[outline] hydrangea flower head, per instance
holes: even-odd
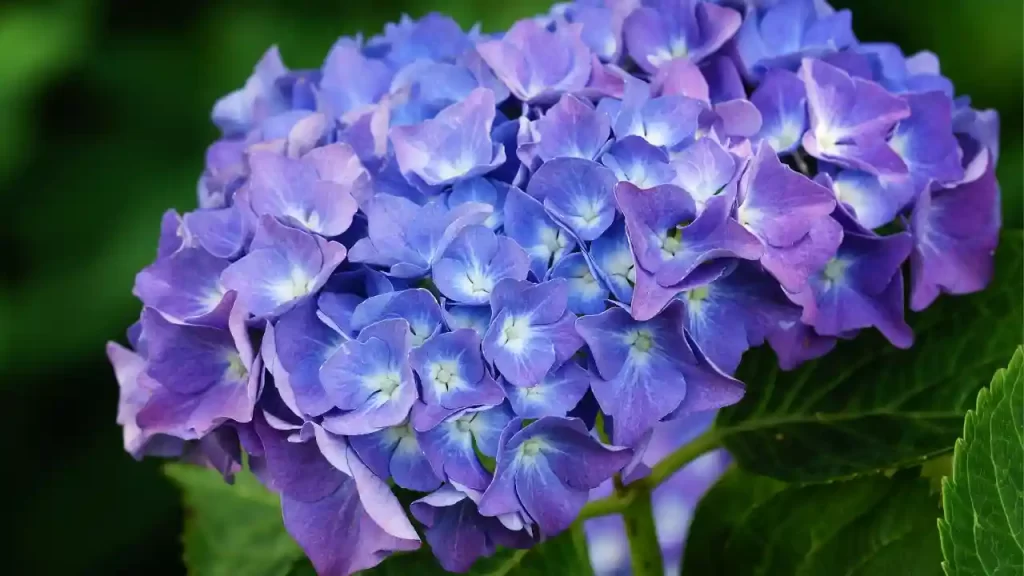
[[[850,15],[819,0],[577,0],[492,35],[466,29],[442,14],[402,20],[371,39],[340,38],[315,70],[289,70],[275,48],[265,54],[244,86],[215,103],[212,117],[222,135],[207,151],[196,211],[163,215],[156,260],[137,275],[134,290],[144,308],[126,346],[110,343],[107,350],[121,391],[118,413],[126,448],[135,457],[211,450],[229,436],[282,503],[285,526],[323,575],[344,575],[376,565],[390,554],[419,547],[421,533],[445,569],[464,570],[499,547],[526,548],[569,527],[594,489],[651,461],[654,431],[741,401],[745,386],[733,377],[747,349],[767,344],[785,370],[817,357],[860,330],[878,330],[896,347],[913,345],[906,309],[921,310],[942,295],[979,291],[989,282],[999,228],[998,117],[958,98],[930,53],[906,57],[894,45],[858,43],[850,28]],[[393,487],[421,493],[405,511]]]

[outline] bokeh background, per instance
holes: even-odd
[[[107,340],[120,338],[139,310],[130,292],[135,272],[153,259],[160,215],[168,206],[190,211],[206,145],[217,136],[207,114],[216,98],[242,84],[261,53],[275,42],[292,68],[316,67],[338,35],[375,31],[404,12],[416,17],[435,9],[450,13],[466,27],[479,20],[489,32],[508,26],[516,17],[546,10],[545,0],[316,0],[284,0],[139,2],[135,0],[7,0],[0,4],[0,189],[3,211],[0,233],[0,420],[7,429],[2,436],[3,517],[8,526],[6,574],[181,574],[179,534],[182,514],[174,489],[160,476],[159,461],[135,462],[122,452],[120,433],[114,422],[117,387],[102,351]],[[1022,168],[1022,2],[1011,0],[835,0],[834,5],[853,8],[855,29],[862,40],[894,40],[908,52],[929,48],[940,56],[944,73],[980,107],[999,109],[1004,124],[999,175],[1007,201],[1005,219],[1019,224]]]

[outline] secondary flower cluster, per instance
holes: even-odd
[[[164,214],[157,260],[138,275],[134,291],[145,307],[129,334],[131,348],[107,346],[122,390],[118,416],[131,454],[181,455],[231,473],[247,452],[252,469],[281,497],[285,524],[322,574],[344,574],[375,565],[391,552],[419,547],[420,537],[392,490],[428,492],[408,508],[443,567],[462,571],[497,547],[526,547],[569,526],[595,488],[615,474],[642,475],[645,447],[656,425],[737,402],[744,390],[733,374],[745,350],[768,342],[786,369],[826,352],[861,329],[876,328],[897,347],[910,347],[914,335],[904,320],[904,264],[909,260],[910,308],[923,309],[942,292],[958,294],[982,289],[989,279],[1000,220],[996,180],[998,118],[956,98],[931,53],[905,57],[895,45],[857,43],[846,11],[835,12],[820,0],[721,2],[694,0],[580,0],[490,36],[436,14],[387,26],[380,37],[339,39],[318,70],[289,70],[271,48],[243,87],[217,102],[212,115],[224,136],[208,149],[195,212]]]

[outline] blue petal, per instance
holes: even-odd
[[[507,195],[504,209],[505,217],[505,233],[527,251],[531,259],[531,271],[538,280],[546,277],[548,270],[558,259],[572,251],[574,243],[566,232],[553,222],[544,209],[542,204],[517,188],[511,188]]]
[[[611,225],[616,213],[613,192],[617,179],[611,170],[593,161],[574,158],[558,158],[543,164],[530,181],[527,191],[533,197],[543,201],[545,207],[555,220],[564,224],[580,239],[588,242],[598,237]]]
[[[592,272],[589,263],[582,253],[573,253],[563,258],[557,262],[551,272],[551,278],[564,278],[568,280],[569,287],[568,309],[575,314],[596,314],[606,309],[606,301],[610,293],[601,280],[597,279]]]

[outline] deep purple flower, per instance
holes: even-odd
[[[158,311],[176,322],[215,326],[225,326],[235,298],[234,292],[229,296],[220,279],[221,273],[231,262],[213,256],[201,247],[183,248],[158,260],[139,273],[136,277],[134,292],[145,305]]]
[[[761,262],[789,292],[801,291],[809,276],[821,269],[834,253],[842,238],[842,228],[829,216],[837,204],[829,190],[782,164],[769,145],[762,143],[756,156],[741,179],[737,212],[737,218],[743,226],[757,236],[763,247]]]
[[[525,531],[525,522],[517,512],[500,518],[482,516],[476,507],[482,496],[481,492],[454,482],[412,503],[409,509],[415,518],[426,526],[426,539],[444,569],[453,572],[466,572],[478,558],[493,554],[498,546],[509,548],[529,548],[533,543],[533,538]]]
[[[632,294],[631,313],[639,320],[651,320],[678,294],[692,285],[699,285],[707,280],[708,267],[703,265],[716,259],[727,258],[758,259],[763,251],[760,241],[730,216],[731,196],[717,196],[709,200],[704,210],[698,214],[694,202],[684,190],[670,184],[643,191],[625,182],[616,185],[615,194],[619,208],[625,216],[626,231],[636,264],[635,270],[636,286]]]
[[[523,427],[520,419],[513,420],[501,434],[494,480],[487,488],[479,504],[480,513],[486,516],[496,516],[518,512],[537,524],[544,536],[553,536],[569,526],[586,502],[590,489],[595,488],[625,466],[632,457],[631,450],[604,446],[590,435],[581,420],[546,416]]]
[[[802,63],[800,74],[806,85],[811,128],[803,137],[802,144],[811,156],[850,168],[864,170],[877,174],[901,174],[907,172],[907,165],[885,141],[894,125],[910,115],[910,109],[905,101],[889,93],[880,85],[848,74],[842,70],[819,60],[807,60]]]
[[[911,229],[914,235],[914,250],[911,256],[911,288],[910,305],[913,310],[922,310],[932,303],[939,293],[962,294],[984,289],[993,275],[993,256],[998,240],[1001,218],[999,207],[999,188],[995,178],[993,161],[989,158],[987,167],[979,179],[948,189],[924,190],[914,207],[911,219]]]
[[[260,357],[254,354],[245,326],[245,310],[236,303],[228,327],[216,328],[176,324],[169,321],[154,309],[145,309],[142,314],[140,344],[144,349],[145,367],[137,377],[136,387],[149,393],[135,420],[144,437],[159,433],[186,439],[201,438],[225,421],[248,422],[252,419],[262,367]],[[124,391],[131,393],[130,387]]]
[[[862,328],[875,327],[895,346],[906,348],[912,344],[914,334],[904,320],[904,295],[901,265],[910,255],[913,245],[911,234],[903,232],[888,236],[879,236],[859,225],[839,207],[836,214],[844,228],[842,244],[820,272],[809,277],[805,290],[792,295],[792,299],[803,307],[802,322],[812,326],[820,335],[841,336]]]
[[[383,480],[392,478],[397,485],[410,490],[426,492],[436,489],[441,485],[441,481],[434,473],[420,446],[415,432],[410,424],[400,424],[370,434],[349,436],[348,443],[359,457],[376,476]]]
[[[598,315],[581,317],[576,322],[576,328],[588,346],[600,375],[591,386],[602,410],[613,418],[614,426],[613,440],[616,444],[630,446],[636,444],[660,420],[671,414],[679,415],[726,406],[738,401],[743,395],[743,385],[719,371],[717,367],[707,362],[683,332],[686,314],[681,302],[675,301],[651,321],[636,321],[623,309],[614,307]]]
[[[416,549],[422,532],[445,569],[466,570],[498,548],[526,548],[570,526],[587,500],[610,493],[616,473],[627,484],[648,475],[651,466],[743,395],[743,384],[732,378],[749,348],[769,344],[784,371],[823,355],[864,328],[877,328],[895,346],[908,347],[914,338],[905,318],[903,265],[909,257],[910,309],[923,309],[940,295],[980,291],[990,280],[1000,224],[998,115],[957,96],[931,52],[905,56],[896,45],[861,43],[852,35],[850,14],[819,0],[574,0],[492,35],[438,13],[390,24],[377,36],[340,37],[317,69],[289,71],[272,47],[243,87],[217,102],[212,117],[222,133],[208,149],[197,187],[198,210],[163,214],[155,260],[137,275],[134,290],[145,310],[127,335],[130,348],[107,344],[120,392],[117,418],[131,456],[163,455],[215,469],[229,481],[245,458],[260,481],[280,495],[285,526],[322,574],[342,576],[375,566],[391,553]],[[703,483],[662,486],[655,519],[674,559],[695,499],[728,460],[719,454]],[[405,511],[391,487],[422,493]],[[602,445],[599,421],[617,446]],[[691,498],[682,509],[669,496]]]
[[[282,433],[270,427],[261,416],[255,422],[265,461],[265,484],[280,495],[285,527],[307,554],[319,573],[327,574],[347,574],[375,566],[394,551],[417,549],[420,543],[415,531],[388,487],[368,469],[342,438],[328,435],[318,427],[317,442],[295,443],[287,441]],[[345,534],[346,538],[339,540],[336,534]]]

